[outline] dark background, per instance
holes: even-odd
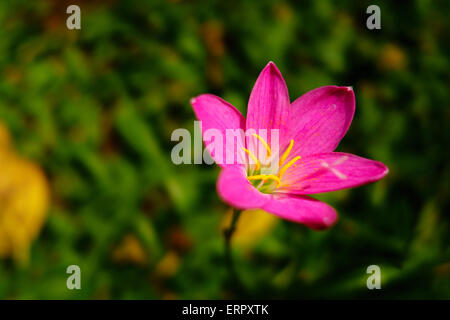
[[[0,1],[0,120],[4,136],[11,134],[11,147],[0,149],[0,156],[12,152],[17,156],[5,158],[0,171],[0,299],[87,299],[330,298],[450,298],[449,183],[450,179],[449,154],[449,2],[445,1],[174,1],[96,1]],[[214,188],[219,169],[216,165],[174,165],[170,158],[172,130],[180,127],[192,131],[195,118],[188,100],[198,94],[211,92],[231,102],[245,114],[248,95],[261,69],[272,59],[284,75],[292,100],[310,89],[325,85],[353,86],[356,97],[356,113],[349,131],[337,149],[381,161],[391,169],[388,176],[375,184],[318,196],[338,209],[340,221],[329,231],[316,232],[261,212],[243,212],[233,243],[234,264],[239,280],[234,279],[224,258],[223,232],[230,210],[219,199]],[[82,274],[82,290],[66,289],[66,266],[79,264]],[[81,30],[66,29],[66,7],[72,3],[81,6]],[[366,29],[366,8],[372,3],[381,7],[381,30]],[[382,290],[366,289],[366,268],[373,264],[380,265]],[[45,173],[47,183],[39,183],[39,173]],[[47,206],[43,200],[46,194],[51,198]],[[29,174],[25,167],[34,166]]]

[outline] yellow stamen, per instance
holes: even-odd
[[[268,175],[262,174],[260,175],[249,176],[246,178],[250,181],[251,180],[262,180],[265,182],[268,180],[275,180],[277,183],[277,187],[279,187],[281,183],[280,179],[276,176],[272,174]]]
[[[283,167],[280,170],[278,174],[279,178],[281,179],[283,175],[287,170],[290,167],[296,162],[300,159],[301,159],[301,156],[297,156],[290,161]]]
[[[255,161],[256,165],[256,166],[255,170],[259,170],[260,166],[260,163],[256,156],[249,150],[245,148],[242,148],[242,150],[243,150]]]
[[[282,165],[289,155],[292,149],[294,142],[294,140],[291,140],[289,145],[288,147],[282,156],[280,160],[279,165],[280,166]]]
[[[267,151],[267,155],[270,156],[271,156],[271,150],[268,144],[267,143],[262,137],[255,133],[253,133],[252,136],[256,137],[265,147]]]

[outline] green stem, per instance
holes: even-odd
[[[233,208],[232,219],[230,225],[227,229],[224,230],[225,244],[225,256],[228,267],[233,278],[237,279],[237,276],[236,272],[234,268],[231,251],[231,239],[236,229],[236,225],[241,213],[241,211],[234,209]]]
[[[236,225],[241,213],[241,212],[235,209],[233,209],[232,218],[230,226],[228,228],[224,230],[225,241],[226,249],[229,250],[231,249],[231,240],[232,236],[236,229]]]

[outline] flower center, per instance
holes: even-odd
[[[248,172],[251,174],[246,177],[258,190],[264,193],[271,193],[275,189],[283,187],[281,180],[286,171],[298,161],[302,156],[297,156],[290,160],[288,163],[284,164],[292,149],[294,144],[294,140],[291,140],[289,145],[281,157],[278,164],[277,172],[273,173],[263,169],[271,166],[271,161],[279,157],[273,157],[271,149],[265,140],[260,136],[254,133],[253,136],[260,141],[267,151],[267,155],[269,158],[268,164],[261,165],[261,163],[255,155],[255,154],[248,149],[242,147],[242,150],[254,161],[254,167],[252,167],[253,164],[249,165]]]
[[[297,161],[301,159],[301,156],[296,156],[286,163],[284,162],[288,159],[294,144],[294,140],[291,140],[290,143],[279,160],[278,165],[273,170],[272,168],[271,162],[278,158],[278,154],[272,154],[271,149],[265,140],[260,136],[256,134],[252,135],[260,141],[267,151],[268,161],[260,162],[253,152],[245,148],[241,148],[253,161],[253,163],[248,162],[247,173],[247,178],[254,187],[263,193],[272,193],[277,189],[285,187],[289,187],[287,183],[282,184],[282,177],[290,167],[296,166]],[[342,156],[330,164],[322,160],[320,162],[321,168],[316,168],[313,173],[307,175],[302,177],[300,181],[308,181],[327,172],[332,172],[337,177],[342,180],[348,179],[346,175],[338,170],[336,167],[344,162],[348,160],[348,156]]]

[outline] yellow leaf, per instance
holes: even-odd
[[[47,212],[49,204],[49,189],[46,177],[40,168],[31,162],[18,156],[9,146],[9,134],[5,127],[0,124],[0,238],[0,258],[5,257],[12,257],[19,263],[28,263],[29,248],[32,242],[38,235],[47,216]]]

